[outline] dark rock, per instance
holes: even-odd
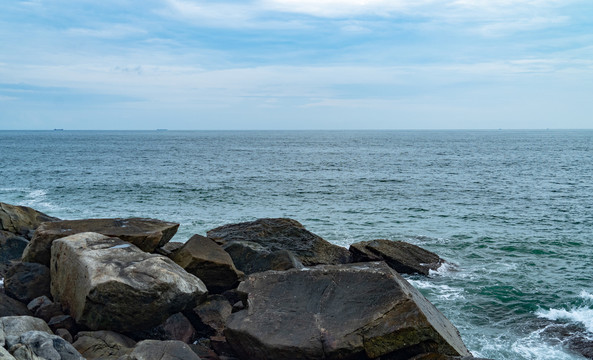
[[[245,306],[243,302],[242,301],[238,301],[232,305],[232,311],[233,313],[241,310],[245,309]]]
[[[226,321],[232,312],[232,307],[226,298],[221,295],[211,295],[202,303],[193,309],[193,315],[191,318],[198,333],[203,336],[222,335],[224,330]]]
[[[28,331],[19,336],[17,343],[10,347],[10,351],[16,359],[36,359],[59,360],[85,360],[70,343],[58,336],[41,331]]]
[[[130,354],[137,342],[123,335],[110,331],[83,331],[78,333],[76,340],[73,344],[77,351],[81,353],[86,360],[97,359],[115,359]]]
[[[364,241],[350,245],[350,252],[352,252],[354,262],[378,261],[385,261],[388,265],[399,273],[412,274],[417,273],[425,275],[429,275],[429,270],[437,270],[445,261],[436,254],[415,245],[400,241],[394,241],[379,239],[380,240]]]
[[[341,264],[350,262],[350,253],[344,248],[332,244],[305,229],[300,223],[294,220],[281,218],[273,219],[268,218],[249,222],[227,225],[208,231],[207,236],[224,245],[236,241],[247,241],[256,243],[266,248],[268,252],[283,250],[291,251],[306,266],[321,264]],[[238,268],[243,271],[236,262],[235,264]]]
[[[407,360],[492,360],[490,359],[480,358],[476,358],[472,356],[465,356],[461,357],[455,356],[449,356],[441,354],[431,353],[427,353],[425,354],[421,354]]]
[[[416,355],[432,352],[452,356],[471,356],[461,339],[457,330],[438,310],[404,279],[384,263],[370,263],[312,267],[306,270],[272,271],[250,275],[237,288],[248,295],[248,309],[229,315],[224,334],[241,359],[317,358],[332,359],[372,359],[381,357],[387,359],[407,359]]]
[[[67,315],[58,315],[51,318],[47,323],[54,333],[58,329],[65,329],[72,333],[76,333],[76,324],[74,320],[71,316]]]
[[[28,303],[35,298],[44,295],[50,295],[50,272],[48,267],[37,263],[20,263],[20,262],[11,266],[8,270],[4,281],[5,293],[10,296],[24,303]]]
[[[0,347],[4,346],[4,347],[8,348],[17,343],[20,336],[24,333],[35,330],[39,331],[43,331],[49,334],[53,334],[47,324],[43,320],[29,316],[9,316],[0,318]]]
[[[0,293],[0,317],[11,316],[22,316],[26,315],[31,317],[33,314],[28,310],[26,305],[16,300],[1,292]]]
[[[165,245],[174,235],[180,224],[153,219],[133,218],[126,219],[117,218],[113,219],[93,219],[60,221],[48,223],[44,223],[37,228],[35,234],[23,253],[22,261],[35,262],[49,266],[51,247],[54,240],[78,233],[89,232],[99,233],[109,237],[117,237],[124,241],[130,242],[142,250],[148,252],[154,251],[157,247]]]
[[[10,266],[13,261],[20,261],[23,252],[29,241],[22,237],[16,236],[12,236],[4,238],[2,236],[2,232],[0,232],[0,278],[4,278],[7,270]]]
[[[201,360],[220,360],[219,356],[209,347],[202,344],[189,344],[189,346],[198,356]]]
[[[186,343],[192,342],[196,336],[196,331],[191,322],[181,313],[178,313],[171,316],[158,326],[146,331],[139,331],[128,333],[129,336],[138,341],[149,339],[154,340],[177,340]]]
[[[47,322],[50,321],[51,318],[64,315],[61,304],[58,302],[53,302],[49,303],[45,303],[38,307],[34,314],[37,317],[42,319]]]
[[[31,300],[27,305],[27,308],[32,312],[34,313],[42,306],[50,305],[54,302],[46,296],[44,295]]]
[[[230,255],[237,268],[246,274],[250,274],[270,270],[276,270],[280,271],[294,268],[299,269],[304,267],[300,261],[292,252],[285,250],[269,251],[266,247],[254,242],[244,241],[233,241],[223,245],[223,249]]]
[[[12,205],[0,202],[0,230],[6,231],[21,235],[27,235],[29,231],[37,228],[41,223],[60,220],[58,218],[52,217],[28,207]]]
[[[65,340],[70,343],[73,343],[73,339],[72,335],[68,330],[63,328],[58,328],[60,329],[57,329],[53,332],[58,336],[59,336]]]
[[[167,256],[167,257],[171,257],[171,255],[182,247],[183,247],[184,243],[180,242],[169,242],[163,246],[156,249],[155,252],[156,253]]]
[[[222,335],[216,335],[210,337],[210,342],[211,346],[217,354],[219,354],[221,358],[226,359],[238,359],[237,355],[234,351],[231,346],[227,341],[226,337]]]
[[[198,277],[204,282],[210,293],[219,293],[237,286],[244,273],[237,270],[230,256],[217,244],[212,240],[199,235],[194,235],[179,249],[170,258],[188,272]]]
[[[51,275],[52,281],[51,290],[55,300],[61,302],[62,306],[76,321],[92,330],[107,329],[124,333],[134,331],[146,330],[158,325],[171,315],[196,306],[207,291],[205,285],[196,277],[186,272],[166,256],[146,253],[128,242],[95,233],[81,233],[54,241],[52,248]]]
[[[175,341],[173,340],[167,341],[149,340],[145,340],[138,343],[129,356],[128,360],[151,360],[155,359],[164,360],[201,360],[192,349],[186,344],[180,341]]]

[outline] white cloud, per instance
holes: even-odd
[[[108,39],[111,38],[121,38],[129,36],[138,35],[143,35],[147,33],[147,31],[139,28],[121,24],[111,24],[98,28],[71,28],[66,31],[66,34],[70,35],[86,37],[92,37]]]

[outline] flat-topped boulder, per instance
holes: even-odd
[[[7,231],[13,233],[27,236],[30,230],[35,230],[41,223],[61,220],[33,209],[29,207],[12,205],[0,202],[0,230]]]
[[[174,252],[170,257],[173,261],[182,267],[188,272],[200,278],[205,284],[211,293],[219,293],[236,287],[244,274],[236,268],[230,255],[211,239],[198,235],[194,235],[179,249]]]
[[[108,219],[96,219],[68,220],[44,223],[39,226],[30,242],[24,251],[22,259],[27,262],[37,262],[49,266],[51,246],[54,240],[78,233],[89,232],[98,233],[110,237],[116,237],[133,244],[142,250],[148,252],[153,252],[156,248],[164,245],[174,236],[180,224],[155,219],[139,218],[112,218]]]
[[[250,222],[225,225],[208,231],[207,236],[226,247],[233,242],[246,242],[255,243],[261,246],[260,251],[263,255],[278,251],[289,251],[295,255],[304,266],[323,264],[341,264],[350,262],[351,256],[347,249],[332,244],[315,234],[308,231],[298,221],[284,218],[266,218]],[[237,263],[236,265],[239,269],[244,271]]]
[[[278,359],[282,358],[305,359],[407,359],[420,354],[434,353],[452,356],[471,356],[454,326],[425,298],[403,278],[383,262],[371,262],[345,265],[322,265],[301,270],[271,271],[249,275],[237,288],[246,298],[247,309],[230,314],[226,324],[225,337],[241,359]]]
[[[429,275],[430,270],[436,270],[446,262],[436,254],[415,245],[401,241],[394,241],[382,239],[365,241],[352,244],[349,249],[353,256],[353,262],[381,261],[385,261],[388,265],[399,273],[412,274],[419,273],[417,274]]]
[[[94,233],[80,233],[54,241],[52,247],[51,270],[51,292],[55,301],[59,301],[62,305],[76,321],[92,330],[110,330],[123,333],[148,329],[160,324],[171,315],[196,306],[199,299],[205,296],[207,289],[203,282],[193,275],[188,273],[168,258],[162,255],[146,253],[134,245],[121,239]]]

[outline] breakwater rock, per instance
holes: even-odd
[[[168,358],[201,359],[431,359],[448,360],[472,358],[454,325],[397,272],[395,257],[418,263],[412,267],[427,263],[425,253],[415,248],[381,242],[379,252],[370,244],[363,244],[364,251],[349,250],[329,243],[292,219],[261,219],[254,222],[228,225],[209,231],[207,237],[196,235],[183,245],[168,244],[179,224],[151,219],[90,219],[61,221],[45,215],[49,222],[27,223],[35,232],[22,254],[21,261],[10,260],[10,291],[0,290],[0,358],[33,359],[50,357],[57,359],[151,359]],[[36,271],[49,264],[49,294],[45,285],[40,286]],[[11,214],[11,223],[20,223],[18,217],[37,213],[32,209]],[[4,238],[20,235],[11,228],[2,232]],[[411,253],[397,256],[397,251]]]

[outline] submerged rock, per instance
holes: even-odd
[[[86,232],[92,232],[111,237],[116,237],[135,245],[143,251],[152,252],[158,247],[165,245],[175,234],[180,224],[153,219],[135,218],[122,219],[118,218],[112,219],[97,219],[69,220],[44,223],[38,227],[32,239],[25,249],[22,259],[27,262],[36,262],[49,266],[51,247],[54,240],[74,234]]]
[[[373,359],[377,358],[402,359],[429,352],[453,356],[471,356],[461,339],[457,330],[438,310],[404,279],[384,263],[315,266],[305,270],[271,271],[250,275],[237,289],[247,295],[247,309],[229,315],[224,334],[233,348],[242,359],[275,359],[284,358],[307,359]]]
[[[54,241],[52,248],[51,271],[51,293],[79,324],[83,324],[92,330],[108,329],[119,332],[137,331],[151,328],[159,324],[172,314],[194,307],[200,298],[206,295],[207,289],[201,280],[185,271],[171,260],[165,256],[143,252],[138,247],[119,239],[95,233],[81,233]]]
[[[379,240],[365,241],[355,243],[350,246],[350,251],[353,255],[353,262],[381,261],[385,261],[388,265],[399,273],[411,274],[420,273],[418,274],[429,275],[430,270],[436,270],[446,262],[436,254],[415,245],[400,241],[395,241],[380,239]]]
[[[61,219],[50,216],[26,206],[16,206],[0,202],[0,230],[7,231],[13,233],[27,236],[30,230],[35,230],[41,223],[46,222],[57,221]]]
[[[249,242],[257,244],[264,248],[260,251],[263,255],[278,251],[290,251],[306,266],[321,264],[341,264],[350,262],[351,256],[347,249],[332,244],[305,229],[302,224],[292,219],[276,218],[267,218],[249,222],[226,225],[207,232],[208,237],[227,247],[233,242]],[[244,270],[236,263],[239,269]]]
[[[211,293],[219,293],[236,287],[244,274],[237,270],[229,254],[211,239],[198,235],[194,235],[179,249],[172,254],[171,259],[187,271],[201,279]]]

